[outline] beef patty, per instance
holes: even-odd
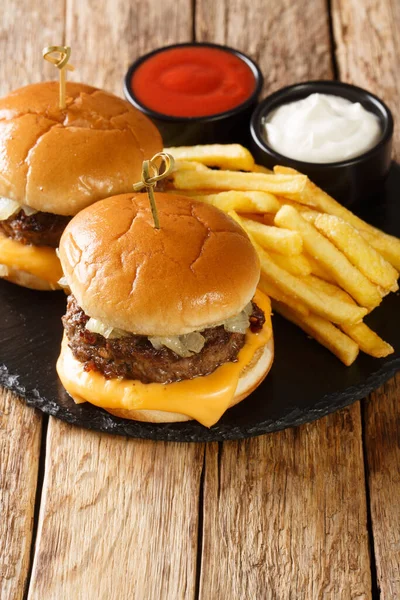
[[[31,244],[38,246],[49,246],[54,248],[58,247],[61,235],[72,217],[57,215],[52,213],[38,212],[28,216],[22,210],[6,220],[0,221],[0,229],[6,236],[26,245]]]
[[[168,383],[210,374],[220,365],[227,362],[236,361],[237,356],[245,341],[245,334],[227,332],[222,325],[201,331],[206,343],[200,352],[184,359],[167,348],[155,349],[146,336],[130,334],[121,338],[107,339],[101,335],[88,331],[85,326],[89,318],[78,305],[74,296],[70,294],[68,298],[66,315],[62,319],[68,340],[68,344],[75,358],[84,364],[85,371],[99,371],[107,378],[123,378],[139,380],[144,383]],[[265,320],[264,312],[253,302],[253,309],[250,319],[252,332],[261,331]]]

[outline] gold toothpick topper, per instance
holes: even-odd
[[[43,58],[56,66],[59,70],[59,109],[66,109],[66,70],[73,71],[74,67],[68,63],[71,55],[71,48],[68,46],[50,46],[44,48],[42,51]]]
[[[171,173],[175,165],[174,158],[169,153],[161,152],[156,154],[149,160],[143,161],[141,181],[133,185],[133,190],[138,191],[146,187],[148,194],[155,228],[160,230],[160,226],[157,209],[154,196],[154,188],[158,182],[167,176]],[[161,162],[159,166],[158,165],[159,159]]]

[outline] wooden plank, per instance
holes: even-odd
[[[41,435],[41,418],[37,412],[29,408],[11,393],[0,389],[0,551],[0,600],[17,600],[23,597],[29,568],[33,521]]]
[[[56,79],[55,68],[42,58],[42,48],[51,44],[63,44],[64,29],[63,24],[64,0],[15,0],[8,2],[2,3],[0,26],[0,48],[1,52],[0,71],[0,97],[16,88],[45,79]]]
[[[165,444],[132,440],[81,430],[51,419],[48,432],[45,478],[35,554],[28,599],[73,598],[77,600],[118,598],[122,600],[138,598],[192,599],[195,593],[199,491],[204,451],[203,445]],[[190,3],[180,0],[175,3],[101,0],[95,4],[66,0],[66,42],[72,46],[72,63],[77,68],[70,78],[101,86],[122,96],[122,80],[128,64],[140,54],[162,44],[192,39],[192,8]]]
[[[311,599],[316,600],[328,598],[365,600],[371,597],[366,508],[359,403],[316,423],[238,443],[225,443],[219,455],[217,443],[207,448],[204,499],[205,506],[200,596],[201,600],[232,598],[267,598],[273,600]]]
[[[400,393],[400,376],[397,377],[371,396],[365,406],[365,442],[367,457],[371,512],[378,585],[381,590],[381,600],[392,600],[400,598],[400,501],[400,445],[400,410],[398,401]],[[345,80],[368,89],[384,99],[393,112],[396,124],[400,118],[400,48],[398,31],[400,26],[400,3],[396,0],[368,0],[362,1],[332,0],[334,31],[337,47],[337,61],[341,78]],[[394,143],[394,158],[400,160],[400,130],[395,126]]]
[[[66,41],[73,48],[71,61],[77,69],[70,75],[71,80],[82,81],[108,90],[121,96],[123,95],[123,78],[128,67],[137,57],[158,47],[169,44],[192,40],[192,4],[186,0],[177,0],[173,2],[161,2],[157,0],[133,0],[129,2],[122,0],[100,0],[95,3],[76,0],[67,0],[66,21]]]
[[[297,598],[371,598],[371,588],[360,412],[359,403],[351,408],[311,425],[245,442],[225,444],[219,456],[216,445],[207,449],[204,503],[203,551],[201,569],[200,597],[204,600],[211,598],[267,598],[283,600]],[[332,77],[332,65],[327,6],[325,1],[310,2],[285,0],[265,3],[260,0],[247,4],[237,0],[220,2],[197,0],[197,39],[218,41],[242,49],[259,62],[265,76],[264,92],[269,93],[282,86],[306,79],[328,79]]]
[[[200,478],[203,465],[203,445],[192,444],[160,443],[128,439],[79,429],[51,419],[49,426],[44,492],[39,521],[37,549],[34,561],[29,600],[42,600],[52,598],[82,600],[90,598],[131,600],[156,599],[194,599],[197,545],[198,511]]]
[[[229,45],[247,53],[259,63],[265,79],[264,90],[265,95],[271,93],[282,86],[309,79],[327,79],[331,77],[331,62],[328,20],[325,0],[314,0],[310,2],[303,0],[281,0],[277,2],[257,0],[248,3],[241,0],[196,0],[196,40],[201,41],[210,41]]]
[[[336,46],[336,55],[340,77],[343,80],[366,88],[384,99],[392,110],[397,123],[400,116],[400,64],[399,60],[400,52],[399,36],[400,18],[400,3],[396,0],[332,0],[332,13]],[[395,126],[394,139],[394,155],[396,159],[400,160],[400,128]]]
[[[42,418],[40,414],[29,408],[15,396],[4,390],[0,390],[0,589],[0,600],[18,600],[23,597],[29,569],[35,497],[36,492]],[[0,28],[0,96],[4,95],[16,88],[54,76],[54,69],[42,58],[41,49],[50,43],[61,43],[63,38],[62,16],[64,11],[63,1],[21,0],[17,2],[7,2],[2,5]]]
[[[365,442],[367,454],[368,476],[370,495],[370,501],[378,585],[381,591],[381,600],[400,600],[400,417],[399,413],[400,375],[398,375],[377,392],[372,394],[366,403],[365,412]]]

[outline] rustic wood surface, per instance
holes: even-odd
[[[399,403],[400,375],[390,381],[368,399],[365,410],[365,425],[366,455],[367,459],[374,547],[377,569],[377,577],[381,593],[381,598],[390,599],[400,599],[400,593],[400,428]]]
[[[204,498],[204,519],[200,598],[251,598],[292,599],[346,598],[369,599],[371,595],[371,582],[368,549],[368,538],[359,403],[352,407],[313,424],[238,443],[213,444],[207,447]],[[265,595],[258,596],[261,590],[266,590]]]
[[[377,582],[381,592],[381,598],[387,600],[400,599],[400,378],[396,377],[367,401],[364,412],[365,426],[364,432],[373,536],[372,540],[377,568]],[[336,56],[338,73],[343,80],[365,87],[383,98],[392,109],[396,125],[394,135],[394,157],[400,161],[400,37],[400,2],[396,0],[333,0],[332,13],[335,37],[337,45]]]
[[[199,492],[204,450],[203,445],[138,441],[82,430],[51,419],[47,436],[46,470],[43,485],[43,494],[38,529],[38,543],[33,566],[29,600],[60,599],[87,600],[165,598],[169,600],[192,598],[196,582],[197,545],[199,512]]]
[[[0,598],[6,600],[22,598],[27,581],[31,550],[34,510],[37,481],[41,434],[41,418],[37,412],[27,408],[23,402],[8,392],[1,392],[0,397]]]
[[[33,524],[42,424],[43,417],[40,412],[35,412],[10,393],[0,390],[0,600],[18,600],[23,597],[29,572]],[[47,0],[43,2],[28,0],[18,0],[18,2],[6,2],[1,5],[0,34],[1,59],[0,64],[0,92],[1,96],[16,88],[49,76],[49,63],[38,58],[38,51],[49,43],[49,32],[53,32],[56,37],[63,37],[63,16],[64,12],[62,2],[55,5]]]
[[[399,123],[400,113],[400,2],[396,0],[332,0],[332,16],[336,46],[336,57],[339,75],[342,80],[366,88],[380,96],[389,104],[397,123]],[[400,127],[396,126],[394,133],[394,159],[400,161]]]
[[[166,599],[197,598],[204,600],[368,599],[380,596],[382,600],[400,599],[400,495],[399,398],[400,377],[371,396],[364,409],[359,403],[310,425],[247,441],[204,445],[165,444],[124,439],[81,430],[51,419],[48,427],[44,480],[38,482],[41,505],[32,571],[29,577],[29,559],[42,418],[7,393],[0,393],[0,600],[21,600],[28,577],[28,600]],[[266,94],[290,82],[314,78],[331,78],[338,71],[341,78],[368,87],[384,97],[400,120],[399,38],[400,6],[396,0],[332,0],[330,16],[326,1],[284,0],[222,1],[186,0],[141,3],[130,0],[70,1],[6,0],[1,29],[0,87],[3,93],[31,81],[54,76],[51,66],[36,58],[42,46],[62,40],[73,46],[74,77],[121,94],[121,78],[128,63],[139,55],[160,45],[195,38],[229,44],[244,50],[259,61],[264,72]],[[395,149],[400,156],[400,138],[397,133]]]

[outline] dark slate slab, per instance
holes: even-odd
[[[226,413],[217,425],[208,429],[195,422],[159,425],[135,422],[114,417],[102,410],[88,404],[76,405],[65,392],[58,380],[55,369],[62,334],[61,317],[65,308],[65,297],[63,293],[43,293],[30,291],[0,280],[0,383],[23,397],[29,405],[75,425],[121,435],[158,440],[191,441],[211,441],[246,438],[312,421],[364,397],[382,384],[400,369],[400,294],[392,294],[366,319],[367,323],[396,348],[395,354],[383,359],[374,359],[361,353],[354,365],[347,369],[330,353],[294,326],[278,316],[273,317],[275,337],[275,362],[267,379],[249,398]],[[390,233],[400,236],[400,167],[394,164],[382,196],[358,212],[370,222]]]

